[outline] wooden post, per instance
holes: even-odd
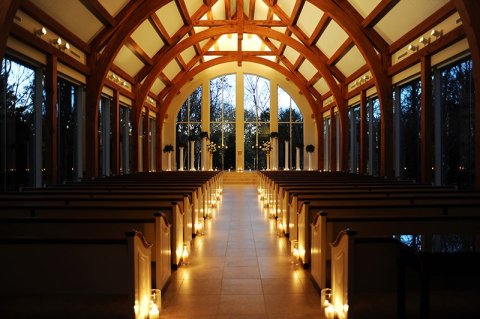
[[[1,62],[5,53],[6,45],[7,41],[14,18],[21,1],[19,0],[2,0],[0,3],[0,25],[2,26],[0,29],[0,62]]]

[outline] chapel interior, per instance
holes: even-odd
[[[480,318],[480,133],[480,2],[476,0],[0,0],[0,318],[120,318],[139,319],[172,318],[238,319],[363,318]]]

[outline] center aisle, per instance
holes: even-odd
[[[172,280],[162,298],[161,318],[193,318],[197,319],[210,318],[236,318],[255,319],[264,318],[295,319],[320,317],[320,296],[308,277],[308,273],[299,266],[294,265],[288,252],[285,238],[280,239],[276,236],[274,222],[263,215],[259,206],[256,187],[252,185],[228,185],[224,187],[222,202],[214,218],[209,220],[205,236],[196,236],[189,260],[190,264],[179,268],[172,276]]]

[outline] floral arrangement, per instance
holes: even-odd
[[[188,141],[195,141],[197,138],[193,133],[188,136]]]
[[[212,141],[208,143],[207,144],[207,150],[212,154],[217,151],[217,145]]]
[[[264,151],[265,153],[269,154],[272,149],[272,147],[270,141],[266,141],[260,146],[260,150]]]
[[[296,147],[302,149],[304,146],[304,144],[302,143],[298,143],[297,142]]]
[[[289,136],[285,136],[283,139],[283,141],[289,142],[290,141],[290,137]]]
[[[278,138],[279,134],[278,136],[278,132],[271,132],[270,135],[271,138]]]
[[[205,138],[209,139],[209,135],[207,131],[203,131],[200,133],[200,137],[201,139]]]
[[[168,144],[164,146],[163,151],[165,153],[170,153],[174,151],[174,149],[173,145],[169,144]]]
[[[305,152],[312,153],[313,153],[315,149],[314,145],[310,144],[308,145],[307,145],[305,149],[307,151]]]
[[[185,148],[185,143],[183,142],[179,142],[178,145],[179,148]]]

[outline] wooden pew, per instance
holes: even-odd
[[[421,210],[419,216],[412,213],[404,215],[400,214],[381,214],[366,216],[355,214],[335,213],[333,210],[332,213],[321,212],[317,213],[310,227],[311,238],[309,246],[311,266],[311,274],[314,281],[321,287],[325,287],[329,285],[329,266],[332,257],[328,248],[328,243],[332,242],[340,231],[344,229],[349,228],[357,230],[358,235],[362,237],[377,236],[393,237],[393,235],[409,234],[410,235],[421,235],[426,236],[444,234],[460,234],[474,236],[480,235],[480,215],[459,215],[427,214],[428,210],[424,215]]]
[[[133,319],[148,318],[151,292],[150,259],[152,246],[146,242],[141,234],[130,232],[125,239],[106,239],[18,238],[0,238],[0,250],[2,254],[2,261],[0,265],[0,307],[3,318],[124,318]]]
[[[152,243],[151,259],[154,270],[154,287],[158,289],[163,289],[170,278],[171,274],[171,247],[170,230],[171,226],[168,222],[165,214],[157,212],[150,218],[142,218],[116,219],[112,218],[106,219],[100,218],[73,219],[68,217],[68,212],[64,212],[66,217],[60,218],[43,218],[35,217],[13,218],[0,218],[0,238],[31,237],[45,238],[50,237],[81,239],[79,238],[92,239],[102,238],[117,239],[123,238],[125,233],[134,230],[142,233],[148,241]]]
[[[177,268],[181,262],[184,244],[183,209],[182,203],[141,199],[137,200],[126,198],[100,199],[80,199],[65,201],[45,198],[28,200],[27,198],[18,199],[4,200],[0,201],[0,217],[8,218],[29,217],[52,218],[61,218],[84,219],[88,218],[107,219],[151,218],[154,212],[162,212],[166,214],[169,224],[171,224],[171,259],[172,267]]]
[[[417,252],[390,238],[358,238],[355,232],[346,230],[339,233],[336,241],[331,244],[332,266],[332,305],[337,318],[442,318],[477,318],[480,314],[478,300],[480,293],[478,286],[480,279],[480,253],[433,253]]]

